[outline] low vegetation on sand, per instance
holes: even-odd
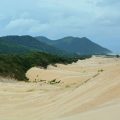
[[[25,81],[27,81],[27,78],[25,76],[26,71],[32,67],[36,66],[40,66],[44,68],[48,68],[46,67],[50,64],[54,64],[53,65],[57,63],[65,64],[69,64],[73,62],[76,62],[79,58],[78,57],[76,58],[70,58],[60,57],[56,55],[53,55],[41,52],[31,52],[33,53],[28,53],[23,55],[11,54],[7,55],[9,54],[0,54],[0,75],[2,76],[14,78],[18,80]],[[80,59],[84,59],[87,57],[79,57],[81,58]]]

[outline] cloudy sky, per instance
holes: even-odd
[[[48,37],[52,39],[56,39],[61,38],[67,36],[87,37],[89,38],[93,41],[102,45],[116,52],[120,52],[120,0],[0,0],[0,36],[9,35],[27,35],[25,34],[36,36],[40,35]]]

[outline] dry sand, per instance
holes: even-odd
[[[38,68],[31,68],[26,74],[30,81],[30,83],[20,82],[16,82],[13,80],[8,80],[4,78],[0,78],[0,120],[120,120],[120,59],[116,58],[91,57],[92,58],[84,60],[68,65],[62,65],[58,64],[57,67],[49,66],[47,70],[42,69]],[[53,80],[56,79],[56,81],[60,81],[60,83],[54,84],[49,83]]]

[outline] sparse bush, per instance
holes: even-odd
[[[49,84],[58,84],[62,81],[58,81],[55,79],[50,81],[49,80]]]
[[[102,69],[100,70],[97,71],[99,72],[103,72],[105,70]]]

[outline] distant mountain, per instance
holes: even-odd
[[[8,36],[0,37],[0,53],[24,53],[32,51],[38,51],[54,54],[61,54],[65,53],[63,51],[56,48],[52,46],[37,40],[38,39],[33,38],[35,37],[24,35],[26,36]]]
[[[91,55],[102,54],[106,54],[111,53],[111,51],[93,42],[87,38],[85,37],[81,38],[77,37],[67,37],[57,40],[51,40],[47,38],[42,36],[38,36],[37,38],[36,36],[36,39],[43,42],[49,44],[47,45],[51,45],[62,50],[64,50],[68,52],[75,53],[82,55]]]
[[[107,54],[111,52],[111,51],[91,41],[87,38],[83,37],[84,38],[72,37],[67,37],[57,40],[51,40],[47,38],[42,36],[37,37],[27,36],[29,35],[25,35],[23,36],[8,36],[0,37],[0,53],[25,53],[33,51],[44,52],[53,54],[64,55],[68,55],[68,56],[72,55],[72,56],[77,54],[80,55],[85,55],[102,54]]]

